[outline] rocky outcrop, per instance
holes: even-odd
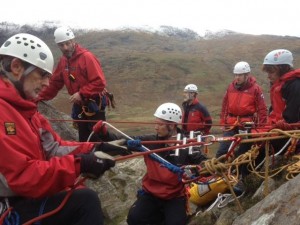
[[[299,187],[300,183],[300,175],[282,185],[277,189],[272,192],[266,197],[237,218],[234,220],[233,225],[247,224],[258,225],[274,225],[272,224],[281,225],[287,225],[285,224],[294,225],[299,225],[300,212],[299,208],[300,202],[300,191]]]

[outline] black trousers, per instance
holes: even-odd
[[[184,197],[174,198],[169,200],[165,200],[159,199],[149,194],[140,195],[136,201],[131,207],[128,214],[127,221],[128,225],[183,225],[187,224],[186,203],[186,198]]]
[[[93,126],[95,125],[97,121],[101,120],[105,121],[106,120],[105,111],[100,111],[95,114],[96,115],[91,116],[87,116],[83,114],[82,113],[82,118],[79,119],[82,120],[95,120],[95,122],[79,122],[77,123],[78,127],[79,141],[82,142],[86,142],[88,139],[90,135],[93,130]],[[97,142],[102,140],[96,135],[93,135],[90,139],[89,141],[92,142]]]
[[[103,214],[101,208],[99,199],[97,193],[90,189],[85,188],[83,189],[79,189],[74,191],[64,206],[60,211],[53,215],[44,219],[39,223],[34,224],[47,225],[103,225]],[[63,200],[66,195],[66,192],[62,192],[53,196],[46,198],[38,200],[34,199],[10,199],[10,204],[20,217],[20,225],[36,217],[40,214],[44,214],[57,208]]]
[[[216,158],[218,158],[223,155],[228,153],[229,148],[232,142],[230,141],[223,141],[225,142],[220,142],[219,148],[218,149],[216,153]],[[230,130],[228,131],[224,131],[223,136],[224,137],[231,137],[238,133],[238,131],[234,130]]]

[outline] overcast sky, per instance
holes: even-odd
[[[178,27],[179,28],[188,28],[193,30],[202,36],[207,29],[214,32],[225,29],[248,34],[270,34],[279,35],[300,36],[300,21],[299,12],[300,0],[87,0],[83,1],[79,0],[12,0],[6,2],[1,7],[0,22],[6,21],[16,23],[21,25],[28,24],[38,24],[44,21],[56,21],[61,24],[73,27],[105,29],[116,29],[124,27],[142,27],[146,26],[156,28],[162,25]]]

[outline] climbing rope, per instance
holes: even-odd
[[[243,133],[237,134],[232,137],[216,137],[211,134],[209,145],[217,142],[226,141],[232,141],[230,149],[225,158],[213,158],[206,161],[198,167],[196,167],[197,173],[188,173],[186,168],[173,167],[170,163],[156,154],[157,152],[164,151],[174,150],[174,148],[155,149],[150,151],[150,150],[143,146],[144,142],[133,140],[130,137],[123,133],[125,137],[132,140],[132,142],[128,141],[129,145],[133,144],[142,152],[135,154],[117,158],[114,160],[119,161],[149,154],[151,158],[166,166],[169,170],[184,174],[182,181],[186,183],[197,181],[205,176],[211,175],[223,177],[231,190],[233,196],[237,201],[237,198],[232,190],[232,186],[236,183],[239,176],[239,165],[246,164],[250,172],[263,179],[266,181],[286,169],[287,173],[286,179],[291,179],[299,173],[300,173],[300,157],[293,157],[293,161],[297,160],[297,162],[292,162],[275,169],[270,169],[268,165],[281,153],[286,150],[285,157],[287,158],[294,154],[298,142],[300,137],[300,130],[294,130],[284,131],[280,129],[271,129],[271,126],[266,132],[248,133]],[[286,144],[275,154],[272,153],[270,146],[270,141],[279,139],[287,139]],[[234,157],[234,151],[236,147],[244,143],[253,143],[251,149],[247,152],[235,158]],[[255,161],[263,145],[265,146],[266,156],[265,160],[260,165],[255,165]],[[204,143],[200,143],[190,138],[191,139],[187,139],[188,146],[198,145],[199,146],[205,146]],[[172,143],[177,144],[176,149],[187,147],[187,145],[183,145],[181,141],[174,142]],[[266,166],[264,171],[258,171],[264,163]],[[130,122],[118,121],[113,121],[116,123],[128,123]],[[110,123],[104,122],[110,127],[114,128]],[[140,124],[154,124],[152,123],[144,123],[136,122]],[[300,124],[294,124],[296,129]],[[235,124],[235,126],[240,126],[240,124]],[[118,132],[122,133],[122,132],[115,128]],[[268,189],[267,185],[265,189],[266,191]],[[257,130],[260,126],[256,126]]]
[[[149,154],[150,157],[161,164],[161,165],[165,167],[169,170],[174,173],[182,175],[183,171],[180,167],[178,167],[165,160],[161,160],[161,157],[157,157],[157,154]],[[141,145],[141,141],[139,140],[128,140],[127,143],[128,148],[131,149],[135,149],[141,152],[148,152],[148,150],[144,147]]]

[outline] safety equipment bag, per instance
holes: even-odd
[[[210,203],[216,199],[218,195],[218,193],[224,193],[228,191],[229,189],[228,185],[222,177],[213,177],[213,178],[206,182],[193,182],[189,184],[187,188],[189,195],[189,201],[197,205],[198,206],[204,206]]]

